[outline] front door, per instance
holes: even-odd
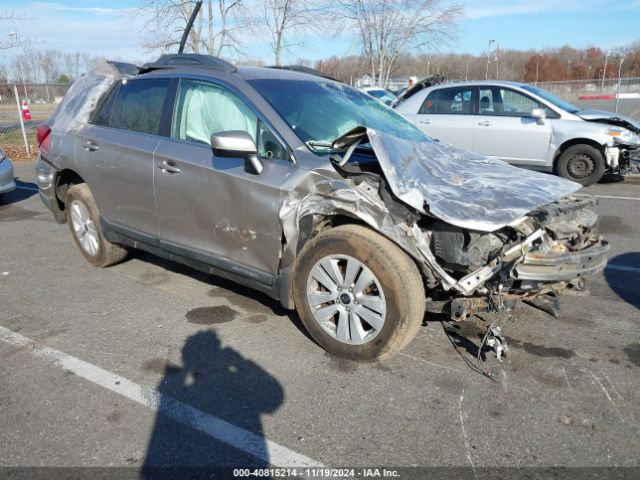
[[[503,87],[492,86],[479,88],[479,108],[475,120],[473,142],[473,151],[481,154],[500,158],[515,164],[531,165],[544,164],[548,156],[552,132],[550,119],[540,122],[531,116],[531,111],[536,108],[544,108],[537,101],[522,93]]]
[[[279,212],[281,201],[281,187],[293,169],[297,168],[289,159],[286,149],[254,112],[238,95],[219,85],[196,80],[182,79],[179,83],[173,115],[171,139],[163,139],[155,153],[154,179],[161,241],[170,249],[192,256],[242,275],[266,281],[277,272],[282,234]],[[245,172],[244,159],[214,156],[210,144],[211,134],[231,130],[247,131],[256,141],[264,169],[260,175]]]

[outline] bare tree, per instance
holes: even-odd
[[[338,12],[355,26],[356,35],[370,66],[370,73],[375,84],[383,86],[387,84],[397,60],[400,55],[426,49],[433,49],[447,42],[453,35],[456,21],[461,17],[463,10],[460,5],[447,3],[442,0],[338,0]]]
[[[263,13],[262,22],[268,31],[270,39],[270,45],[274,55],[275,65],[281,66],[282,51],[300,44],[300,42],[289,43],[286,38],[295,33],[300,33],[306,28],[316,29],[320,22],[320,18],[317,11],[320,3],[313,0],[262,0],[262,7]]]
[[[240,50],[241,44],[236,34],[238,30],[246,28],[247,24],[244,8],[244,0],[206,0],[206,7],[201,9],[194,25],[189,34],[187,46],[194,53],[199,53],[203,50],[212,55],[220,56],[225,49]],[[147,24],[148,34],[144,42],[144,47],[150,50],[158,50],[167,51],[177,46],[188,21],[192,14],[196,3],[194,0],[143,0],[139,11],[143,14],[151,14],[150,20]],[[203,29],[206,23],[206,34],[203,36]]]
[[[19,37],[18,35],[10,34],[11,40],[7,41],[3,39],[0,39],[0,50],[5,50],[17,48],[22,47],[27,47],[31,45],[32,41],[28,39],[24,39]],[[24,16],[17,15],[14,10],[6,10],[0,13],[0,22],[5,22],[7,21],[11,22],[22,21],[28,18]]]

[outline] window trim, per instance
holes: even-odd
[[[256,116],[269,130],[283,146],[287,155],[287,159],[279,159],[263,157],[259,157],[261,160],[288,165],[293,165],[298,166],[299,164],[293,153],[293,151],[289,145],[262,113],[241,91],[231,84],[221,79],[209,77],[201,77],[194,75],[182,75],[172,78],[175,82],[175,88],[173,92],[173,101],[168,116],[168,130],[169,134],[167,139],[174,141],[204,148],[211,150],[211,146],[202,144],[188,140],[177,139],[171,136],[171,132],[173,125],[173,119],[177,106],[177,102],[179,97],[177,93],[181,80],[190,80],[212,85],[226,90],[237,96]]]

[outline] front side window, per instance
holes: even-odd
[[[530,117],[532,109],[541,108],[541,104],[528,96],[513,90],[495,87],[489,88],[481,88],[479,91],[479,115],[525,117]]]
[[[111,127],[126,130],[137,132],[158,135],[163,106],[169,85],[169,79],[140,79],[136,80],[123,81],[116,98],[111,121]]]
[[[446,88],[433,91],[428,95],[420,109],[419,113],[424,114],[471,114],[472,92],[471,87],[457,87],[455,88]]]
[[[210,145],[212,134],[227,131],[243,131],[251,135],[258,148],[258,155],[265,158],[286,159],[286,150],[272,132],[259,120],[257,116],[238,96],[226,89],[216,85],[195,80],[182,79],[179,84],[172,126],[172,138],[201,144]]]

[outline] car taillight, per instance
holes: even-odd
[[[49,154],[49,138],[51,130],[49,126],[45,124],[40,124],[36,129],[36,137],[39,149],[41,153],[46,156]]]

